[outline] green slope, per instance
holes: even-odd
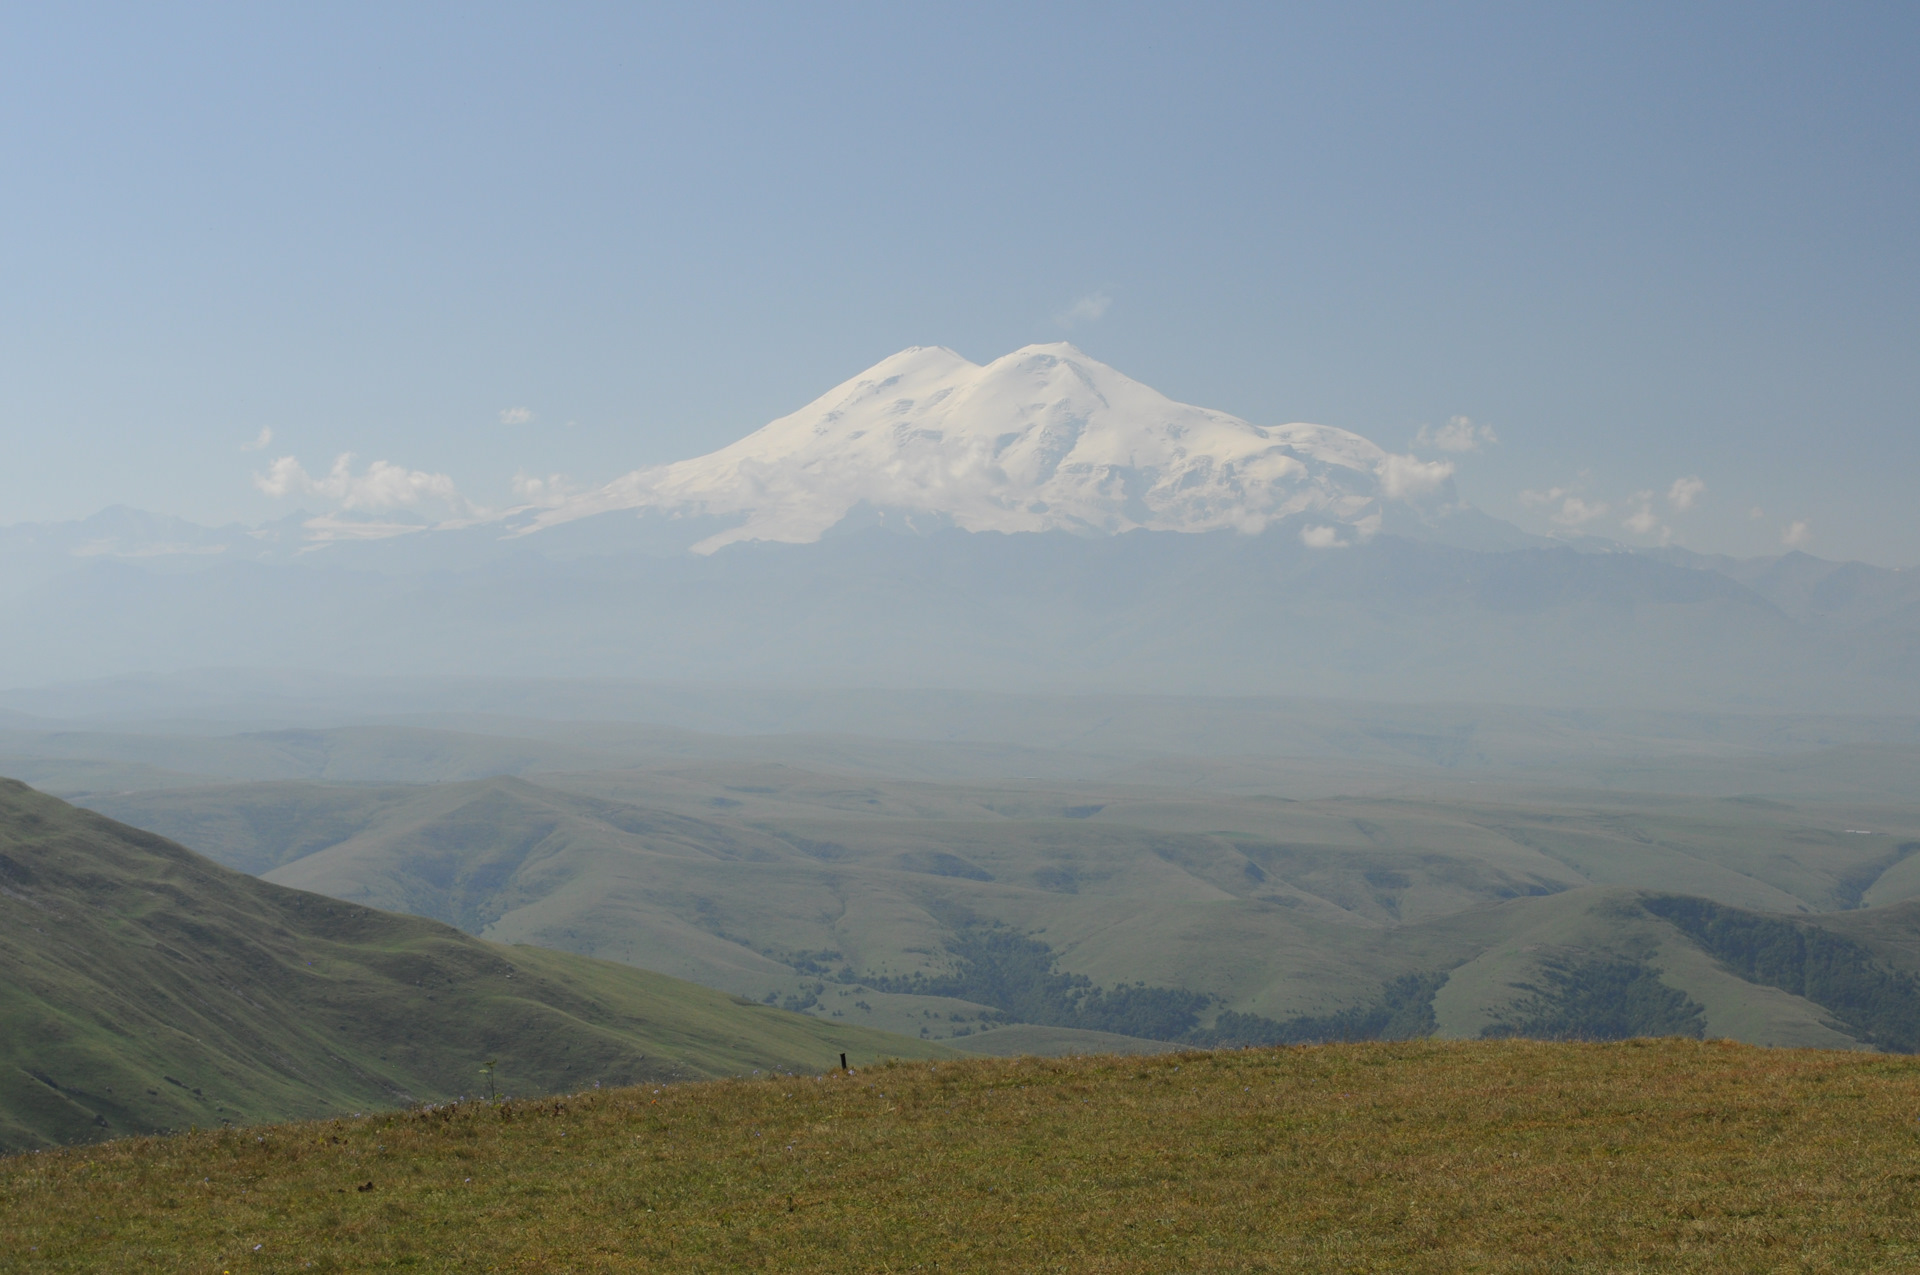
[[[932,783],[827,774],[767,762],[691,761],[655,769],[424,785],[232,784],[128,794],[93,804],[280,883],[381,907],[433,916],[479,935],[615,959],[841,1021],[966,1043],[1013,1002],[955,978],[971,932],[995,924],[1044,941],[1061,971],[1109,988],[1136,982],[1211,996],[1198,1021],[1223,1013],[1332,1022],[1370,1007],[1396,979],[1451,973],[1434,1004],[1438,1031],[1469,1037],[1509,1019],[1534,984],[1570,960],[1596,978],[1607,961],[1653,970],[1702,1008],[1706,1031],[1764,1044],[1851,1045],[1806,998],[1737,977],[1632,900],[1641,889],[1690,894],[1757,911],[1823,910],[1899,898],[1899,874],[1920,862],[1920,811],[1617,793],[1547,793],[1509,786],[1498,794],[1350,795],[1298,800],[1130,784]],[[1051,1005],[1049,1028],[1137,1033],[1139,1026]]]
[[[521,1094],[772,1069],[820,1070],[846,1052],[856,1060],[944,1052],[915,1040],[790,1014],[649,972],[552,951],[487,943],[428,919],[381,912],[273,885],[221,867],[175,844],[0,779],[0,1150],[169,1128],[328,1114],[476,1092],[482,1062],[493,1059],[500,1087]]]

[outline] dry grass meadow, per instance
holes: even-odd
[[[1239,1271],[1912,1270],[1920,1267],[1920,1060],[1665,1040],[1599,1045],[1523,1042],[1365,1044],[1153,1056],[897,1063],[826,1076],[770,1076],[127,1140],[0,1160],[0,1268],[10,1271],[670,1271]]]

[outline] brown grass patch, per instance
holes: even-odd
[[[844,1075],[717,1082],[124,1141],[0,1161],[0,1267],[9,1270],[357,1271],[406,1267],[481,1271],[984,1270],[1852,1270],[1920,1267],[1919,1061],[1669,1040],[1609,1045],[1414,1042],[1115,1058],[898,1063]]]

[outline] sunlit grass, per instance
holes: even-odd
[[[1374,1044],[1120,1058],[900,1063],[827,1077],[767,1077],[125,1141],[0,1160],[0,1268],[31,1270],[355,1271],[403,1266],[481,1271],[1046,1269],[1066,1271],[1321,1270],[1887,1270],[1920,1267],[1920,1061],[1679,1041],[1576,1045],[1511,1042]]]

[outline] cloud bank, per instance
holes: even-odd
[[[519,471],[512,477],[511,486],[515,495],[523,504],[546,508],[556,507],[581,493],[584,489],[570,482],[563,474],[553,474],[543,477]]]
[[[265,472],[253,475],[254,486],[270,497],[315,496],[335,502],[342,510],[360,512],[411,510],[439,506],[461,515],[478,512],[458,491],[449,475],[408,469],[383,460],[375,460],[359,473],[353,472],[354,455],[343,452],[324,477],[312,476],[295,456],[284,456],[273,461]]]
[[[1300,534],[1301,543],[1310,548],[1321,549],[1346,547],[1346,543],[1340,537],[1336,528],[1329,525],[1314,525],[1303,528]]]
[[[1622,527],[1640,536],[1653,535],[1657,530],[1663,542],[1671,536],[1671,529],[1663,525],[1660,518],[1652,509],[1654,493],[1650,491],[1641,491],[1633,497],[1634,510],[1622,521]]]
[[[1383,494],[1390,499],[1405,499],[1432,491],[1442,485],[1456,471],[1453,461],[1422,461],[1410,455],[1389,454],[1384,457],[1379,468]]]
[[[1519,499],[1523,506],[1548,509],[1551,522],[1564,527],[1578,527],[1606,515],[1612,507],[1606,501],[1590,501],[1579,495],[1572,488],[1553,487],[1543,490],[1528,490],[1520,492]]]
[[[1669,488],[1667,495],[1668,504],[1676,512],[1689,511],[1706,488],[1704,481],[1696,476],[1677,478]]]
[[[1662,493],[1655,488],[1636,491],[1619,503],[1619,528],[1637,537],[1656,539],[1661,545],[1672,543],[1676,532],[1666,519],[1692,511],[1707,488],[1707,483],[1695,474],[1674,479]],[[1615,505],[1604,499],[1584,495],[1585,474],[1573,485],[1521,491],[1517,498],[1521,506],[1542,511],[1554,525],[1576,529],[1614,512]],[[1666,513],[1658,509],[1664,499]]]

